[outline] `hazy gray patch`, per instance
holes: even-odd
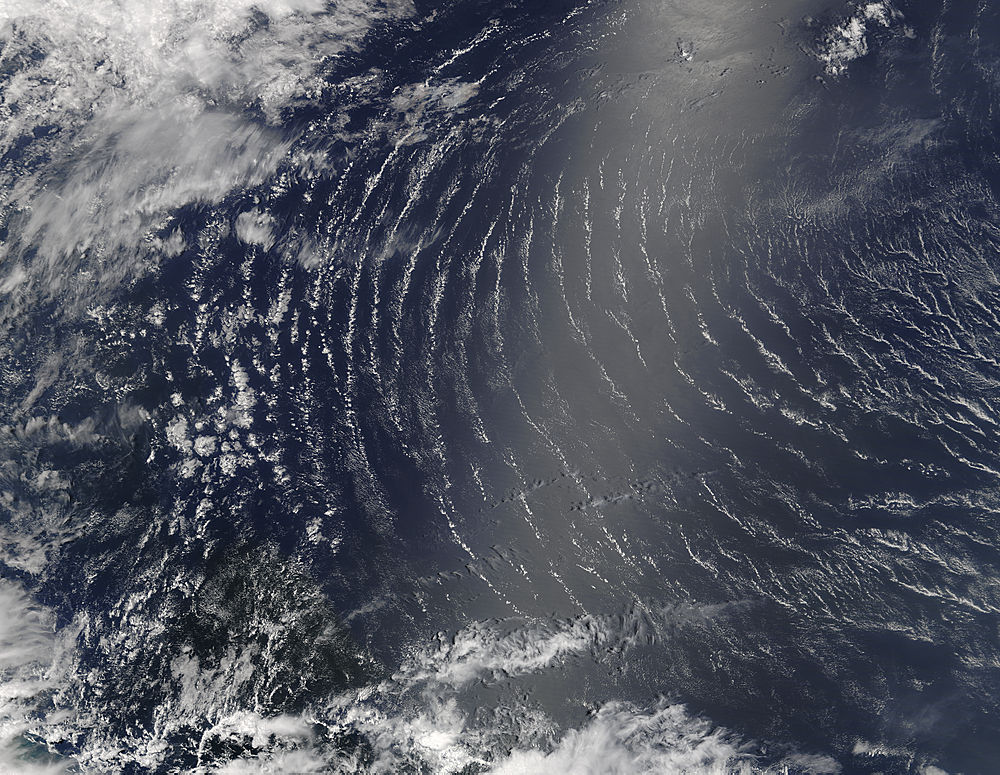
[[[237,215],[235,226],[237,237],[242,241],[249,244],[257,244],[268,250],[274,243],[274,219],[270,214],[254,209]]]

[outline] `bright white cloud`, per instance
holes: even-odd
[[[8,187],[5,204],[14,210],[12,234],[17,236],[5,249],[9,270],[0,280],[2,292],[15,292],[35,278],[50,292],[66,291],[65,278],[74,277],[73,294],[94,296],[93,283],[118,283],[145,267],[138,254],[151,248],[142,241],[171,211],[191,203],[217,203],[231,191],[262,183],[284,159],[292,139],[280,126],[282,110],[294,99],[310,98],[323,87],[319,64],[358,44],[374,22],[414,12],[409,0],[330,2],[319,0],[173,0],[151,3],[140,0],[0,0],[0,56],[18,65],[0,79],[0,155],[10,152],[27,137],[43,134],[48,156],[17,174]],[[243,234],[264,245],[264,223]],[[25,265],[17,259],[38,255]]]

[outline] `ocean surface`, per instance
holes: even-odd
[[[1000,771],[1000,5],[992,1],[499,0],[0,0],[0,771],[26,775],[73,773],[621,773],[972,775]]]

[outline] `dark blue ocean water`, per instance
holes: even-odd
[[[31,752],[88,772],[271,771],[438,771],[993,773],[998,756],[998,546],[1000,383],[996,117],[1000,21],[991,3],[553,3],[425,3],[371,23],[352,45],[331,54],[263,5],[227,43],[235,72],[307,61],[312,81],[275,107],[256,79],[240,94],[181,80],[183,94],[204,101],[190,134],[145,129],[152,107],[41,131],[4,145],[3,262],[24,269],[1,302],[3,577],[43,609],[53,661],[3,663],[12,679],[31,669],[48,681],[23,712]],[[5,21],[2,89],[55,57],[28,21]],[[317,19],[347,12],[333,3]]]

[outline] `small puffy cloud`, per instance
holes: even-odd
[[[235,222],[235,229],[237,237],[242,241],[249,244],[257,244],[268,250],[274,243],[274,227],[275,223],[273,217],[269,214],[255,209],[239,214]]]

